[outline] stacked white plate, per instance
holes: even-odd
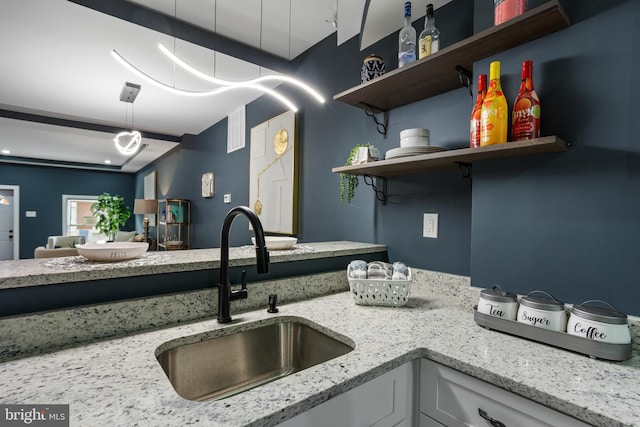
[[[432,146],[416,146],[412,147],[399,147],[386,151],[385,158],[387,159],[417,155],[428,154],[436,152],[443,151],[444,149],[440,147]]]

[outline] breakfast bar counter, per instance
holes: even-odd
[[[124,278],[156,274],[184,272],[220,268],[220,248],[177,251],[147,252],[141,258],[118,262],[91,262],[81,256],[0,261],[0,290],[34,286],[95,280]],[[270,259],[272,263],[279,263],[382,252],[386,252],[386,246],[382,245],[344,241],[331,241],[329,242],[301,243],[294,246],[292,250],[270,251]],[[230,249],[230,266],[249,266],[255,264],[255,252],[252,246],[248,245]]]

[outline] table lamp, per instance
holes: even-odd
[[[158,206],[157,200],[143,199],[134,199],[134,214],[144,214],[144,226],[143,237],[145,242],[148,242],[149,232],[149,221],[148,214],[156,214]]]

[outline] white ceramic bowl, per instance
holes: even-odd
[[[291,249],[297,242],[297,238],[293,237],[283,236],[265,236],[265,242],[268,250],[282,250]],[[251,240],[255,247],[256,242],[255,237],[252,237]]]
[[[422,147],[430,145],[430,132],[428,129],[418,128],[414,128],[410,129],[407,129],[400,132],[400,147]]]
[[[79,254],[92,261],[109,262],[113,262],[133,259],[139,257],[147,251],[149,244],[145,242],[109,242],[105,243],[89,243],[82,245],[77,245],[76,248]]]

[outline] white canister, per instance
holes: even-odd
[[[521,297],[517,317],[518,322],[550,330],[562,332],[566,332],[567,319],[564,304],[548,293],[543,291],[532,291],[527,295]],[[531,296],[534,294],[542,294],[545,296]]]
[[[480,296],[478,304],[478,312],[489,315],[509,320],[515,320],[518,308],[517,295],[514,293],[502,290],[500,286],[495,285],[489,289],[485,289],[480,292]]]
[[[620,312],[613,306],[603,301],[597,300],[589,300],[580,305],[576,305],[572,308],[567,327],[567,333],[589,339],[614,344],[629,344],[631,341],[630,333],[626,314]],[[590,303],[601,303],[609,308],[596,307],[592,305],[586,305]]]

